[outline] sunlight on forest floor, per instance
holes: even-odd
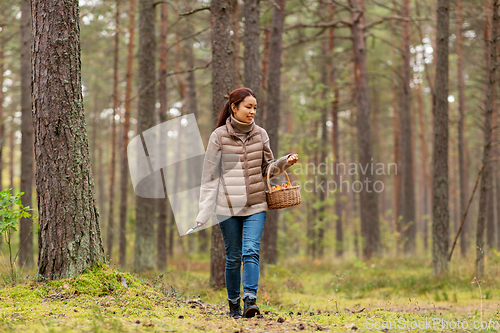
[[[87,270],[84,274],[70,279],[40,283],[32,282],[34,271],[21,274],[17,286],[11,288],[7,271],[2,271],[0,282],[0,331],[61,332],[149,331],[155,332],[264,332],[311,331],[361,332],[382,331],[446,332],[467,331],[482,332],[473,327],[482,323],[500,326],[499,256],[494,252],[487,260],[487,277],[478,283],[474,282],[473,260],[456,259],[452,262],[449,276],[441,278],[432,277],[431,259],[382,258],[363,262],[356,259],[314,261],[292,258],[282,265],[268,265],[261,273],[257,301],[262,317],[234,320],[228,316],[227,292],[225,288],[217,290],[209,286],[209,258],[197,258],[170,260],[167,272],[150,272],[140,276],[104,265]],[[454,329],[457,324],[467,330]],[[7,266],[1,262],[0,267],[4,270]],[[485,333],[499,330],[485,329]]]

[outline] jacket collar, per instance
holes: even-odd
[[[231,123],[231,117],[228,117],[226,120],[226,127],[230,135],[237,137],[237,136],[233,127]],[[259,132],[255,123],[252,129],[248,134],[247,139],[256,134],[259,133]]]

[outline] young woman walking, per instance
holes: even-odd
[[[266,198],[266,180],[268,168],[270,168],[270,178],[280,175],[289,167],[298,161],[298,154],[288,154],[275,161],[267,132],[253,121],[257,108],[257,100],[252,90],[248,88],[239,88],[230,93],[229,99],[220,114],[217,127],[210,136],[207,151],[218,152],[223,156],[219,161],[205,161],[202,178],[206,179],[209,173],[213,175],[213,170],[220,167],[222,171],[218,187],[215,182],[205,183],[201,188],[199,205],[200,211],[195,222],[201,226],[207,223],[212,213],[215,202],[216,204],[216,214],[224,240],[226,257],[225,277],[230,313],[232,318],[251,317],[261,313],[256,303],[259,275],[259,249],[268,208]],[[241,266],[243,261],[243,295],[244,308],[241,314],[240,298]]]

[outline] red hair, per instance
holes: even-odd
[[[219,116],[218,122],[216,128],[225,125],[227,119],[231,114],[231,107],[230,109],[231,104],[235,104],[236,108],[247,96],[253,96],[255,99],[256,97],[254,93],[250,88],[242,87],[244,88],[239,88],[234,90],[230,93],[229,98],[227,102],[223,108]]]

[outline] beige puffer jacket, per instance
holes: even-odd
[[[264,129],[253,122],[249,124],[240,122],[231,116],[227,118],[226,126],[221,126],[213,131],[210,137],[204,162],[199,204],[199,213],[195,221],[205,223],[211,218],[217,192],[217,185],[219,185],[219,192],[217,200],[216,213],[220,215],[233,216],[246,216],[268,210],[266,198],[267,180],[267,169],[271,167],[270,178],[280,175],[291,165],[286,161],[290,153],[275,161],[270,147],[268,134]],[[218,178],[221,148],[222,150],[222,178],[220,182]],[[237,131],[239,127],[251,129],[245,137],[244,133]],[[235,129],[232,124],[239,125]]]

